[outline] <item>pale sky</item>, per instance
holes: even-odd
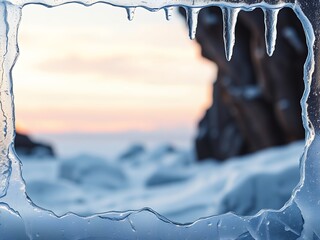
[[[188,39],[187,28],[178,13],[174,14],[172,21],[166,22],[163,11],[156,13],[150,13],[143,9],[138,9],[132,22],[127,21],[124,9],[99,4],[88,8],[76,4],[50,9],[40,6],[25,6],[23,13],[19,36],[20,55],[13,72],[17,123],[18,128],[30,133],[95,132],[120,132],[133,130],[148,131],[163,129],[194,129],[197,122],[210,102],[212,81],[215,75],[214,65],[200,57],[200,49],[196,43]]]

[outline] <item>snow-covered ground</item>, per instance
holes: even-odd
[[[171,220],[184,223],[193,221],[201,217],[232,211],[244,215],[253,214],[263,208],[269,208],[280,209],[289,198],[294,187],[299,182],[299,159],[303,151],[304,142],[297,142],[287,146],[271,148],[251,155],[231,159],[222,163],[214,161],[195,162],[191,151],[178,150],[164,145],[149,151],[140,146],[134,146],[119,157],[111,159],[100,158],[92,155],[80,155],[69,158],[59,159],[39,159],[23,157],[23,176],[27,183],[27,192],[31,199],[39,206],[53,210],[56,214],[61,215],[70,211],[83,215],[115,210],[139,209],[145,207],[150,207]]]

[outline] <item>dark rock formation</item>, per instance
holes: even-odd
[[[20,133],[16,133],[15,142],[14,141],[15,147],[15,148],[18,154],[29,156],[43,157],[45,156],[54,157],[54,152],[52,147],[48,145],[45,144],[32,141],[28,136]]]
[[[223,33],[222,16],[220,8],[211,7],[200,11],[196,39],[201,46],[202,56],[216,63],[218,67],[218,74],[213,87],[213,103],[199,123],[199,129],[196,141],[196,148],[198,159],[214,158],[221,160],[234,156],[253,152],[268,147],[285,144],[304,137],[304,131],[302,125],[300,103],[303,91],[303,67],[307,54],[304,32],[301,24],[291,9],[284,9],[279,13],[278,34],[276,49],[272,57],[267,56],[265,48],[263,11],[259,10],[251,12],[240,12],[236,29],[236,42],[232,59],[229,63],[225,58],[222,31]]]

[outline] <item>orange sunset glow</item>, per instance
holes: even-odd
[[[190,129],[194,127],[209,103],[212,82],[215,72],[214,66],[202,58],[197,43],[189,40],[184,20],[176,13],[172,22],[165,22],[163,11],[151,14],[145,10],[138,10],[133,22],[126,21],[125,10],[108,6],[99,5],[86,8],[76,5],[69,5],[55,9],[48,9],[41,6],[25,6],[19,34],[20,55],[13,72],[17,122],[18,128],[31,133],[92,132],[118,132],[134,130],[147,131],[163,129],[183,128]]]

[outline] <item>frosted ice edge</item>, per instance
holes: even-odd
[[[0,3],[1,18],[0,21],[1,26],[0,31],[0,41],[1,67],[0,92],[1,112],[0,117],[3,124],[3,134],[0,134],[0,197],[5,195],[11,171],[11,162],[9,158],[9,149],[12,145],[15,133],[14,111],[12,81],[12,70],[15,64],[19,51],[17,43],[17,34],[21,13],[21,7],[19,7],[9,4]]]
[[[196,7],[220,6],[225,5],[236,5],[242,8],[251,8],[257,6],[268,5],[268,8],[278,8],[279,6],[296,4],[298,2],[295,0],[228,0],[230,1],[222,0],[178,0],[168,0],[164,1],[154,0],[120,0],[101,0],[103,1],[95,0],[83,0],[79,1],[67,0],[2,0],[2,2],[10,3],[14,5],[18,5],[22,6],[28,4],[40,4],[48,6],[56,6],[68,3],[77,3],[89,6],[96,3],[104,3],[122,7],[143,7],[149,9],[159,9],[170,6]]]
[[[320,100],[308,93],[319,89],[318,83],[320,72],[315,66],[319,66],[319,59],[314,56],[320,56],[319,43],[319,27],[316,9],[320,9],[318,1],[302,1],[298,4],[288,5],[289,1],[267,1],[272,4],[281,3],[281,7],[289,6],[294,9],[304,26],[308,43],[309,54],[305,66],[305,92],[302,100],[303,120],[307,135],[307,141],[306,150],[301,162],[301,181],[289,202],[279,211],[266,210],[252,217],[240,217],[230,213],[201,219],[193,223],[187,224],[173,223],[149,209],[145,209],[141,211],[117,212],[101,214],[83,218],[74,214],[68,214],[61,217],[55,216],[52,212],[44,210],[32,204],[25,195],[25,187],[21,175],[19,162],[10,146],[5,145],[7,142],[1,142],[1,147],[6,146],[5,150],[9,149],[6,155],[12,164],[12,174],[6,195],[0,199],[4,203],[0,204],[1,211],[0,219],[16,219],[18,228],[22,240],[27,238],[50,239],[69,239],[124,238],[153,239],[161,234],[162,239],[180,239],[184,238],[197,239],[218,239],[222,238],[239,239],[279,239],[295,239],[299,236],[303,239],[315,236],[320,236],[320,232],[317,219],[319,215],[320,183],[317,149],[319,145],[319,128],[315,127],[320,104]],[[6,2],[0,4],[1,11],[7,12],[2,17],[9,16],[5,28],[5,35],[1,34],[1,51],[4,51],[3,38],[10,40],[9,54],[1,54],[5,73],[9,84],[2,85],[1,98],[9,91],[10,95],[8,103],[12,110],[4,111],[9,122],[10,132],[9,136],[13,137],[14,129],[13,107],[11,87],[11,71],[18,53],[16,46],[16,32],[20,18],[20,7]],[[5,228],[1,224],[0,233],[5,238],[12,239],[12,228]],[[245,10],[249,10],[255,7],[266,7],[266,3],[256,4],[244,6]],[[217,2],[202,2],[199,6],[206,6],[217,5]],[[241,7],[238,5],[222,3],[222,7]],[[22,223],[10,209],[14,209],[22,218]],[[276,8],[280,6],[272,5],[268,8]],[[155,1],[150,1],[150,9]],[[54,5],[59,5],[59,1],[55,1]],[[90,5],[89,1],[81,4]],[[5,78],[2,74],[2,84]],[[50,1],[45,5],[50,5]]]
[[[320,176],[319,167],[320,169],[319,152],[320,137],[319,133],[320,127],[318,124],[320,104],[320,100],[316,93],[319,93],[320,69],[320,51],[319,46],[320,42],[319,1],[299,1],[294,10],[302,21],[301,20],[307,40],[308,54],[307,60],[305,66],[304,74],[305,92],[301,102],[302,106],[303,119],[306,130],[306,149],[301,160],[301,180],[296,190],[293,194],[292,198],[297,204],[300,209],[304,219],[304,228],[300,239],[308,239],[315,236],[320,237],[320,227],[317,219],[320,213],[320,193],[319,189],[320,183]]]

